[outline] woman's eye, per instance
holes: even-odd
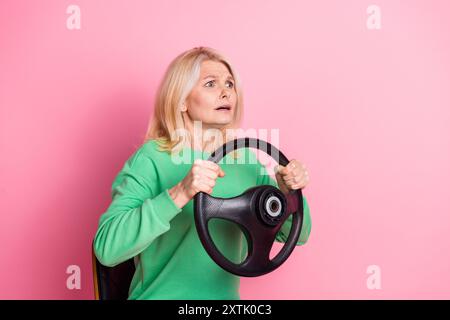
[[[212,87],[208,84],[213,84],[214,82],[214,80],[212,80],[208,82],[204,85],[207,87]],[[234,87],[234,83],[230,81],[227,81],[227,84],[228,82],[230,88],[233,88]]]

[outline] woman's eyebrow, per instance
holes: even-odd
[[[213,75],[208,75],[203,78],[204,79],[211,77],[214,78],[219,78],[217,76]],[[227,77],[227,79],[231,79],[234,80],[234,79],[231,75]]]

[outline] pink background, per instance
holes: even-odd
[[[450,5],[448,1],[225,1],[12,1],[0,1],[0,241],[1,245],[0,299],[92,299],[91,244],[99,218],[109,204],[112,179],[144,137],[156,88],[169,62],[182,51],[201,45],[214,47],[230,57],[243,80],[245,105],[245,128],[280,128],[280,149],[290,157],[306,162],[312,181],[303,191],[311,207],[312,233],[306,246],[297,248],[289,260],[277,271],[259,278],[242,279],[241,296],[245,299],[411,299],[450,298],[450,91]],[[81,269],[81,290],[67,290],[66,267],[77,264]],[[81,30],[66,29],[67,8],[72,3],[81,8]],[[366,8],[372,4],[381,7],[381,30],[368,30]],[[366,284],[370,264],[381,267],[381,290],[369,290]]]

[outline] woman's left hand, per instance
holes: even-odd
[[[277,182],[281,190],[285,193],[289,192],[291,190],[303,189],[309,182],[310,178],[307,170],[305,165],[295,159],[293,159],[285,166],[278,165],[275,169]]]

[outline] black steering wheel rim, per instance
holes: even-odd
[[[250,188],[239,196],[227,199],[215,197],[203,192],[197,193],[194,197],[194,218],[198,234],[202,244],[209,256],[223,269],[238,276],[254,277],[263,275],[273,271],[284,263],[293,251],[298,241],[303,223],[303,198],[301,189],[291,190],[288,195],[284,195],[279,189],[268,185],[263,185]],[[208,228],[208,221],[213,218],[221,218],[236,223],[240,227],[247,239],[248,245],[248,256],[244,261],[238,264],[232,262],[221,253],[214,243]],[[241,148],[252,148],[264,151],[274,159],[278,164],[285,166],[290,162],[286,156],[274,146],[267,142],[256,138],[240,138],[229,141],[212,153],[208,160],[217,163],[228,153]],[[286,220],[291,215],[293,215],[291,230],[287,239],[281,250],[273,259],[269,259],[269,254],[277,234]],[[267,206],[269,200],[277,202],[278,215],[274,216]]]

